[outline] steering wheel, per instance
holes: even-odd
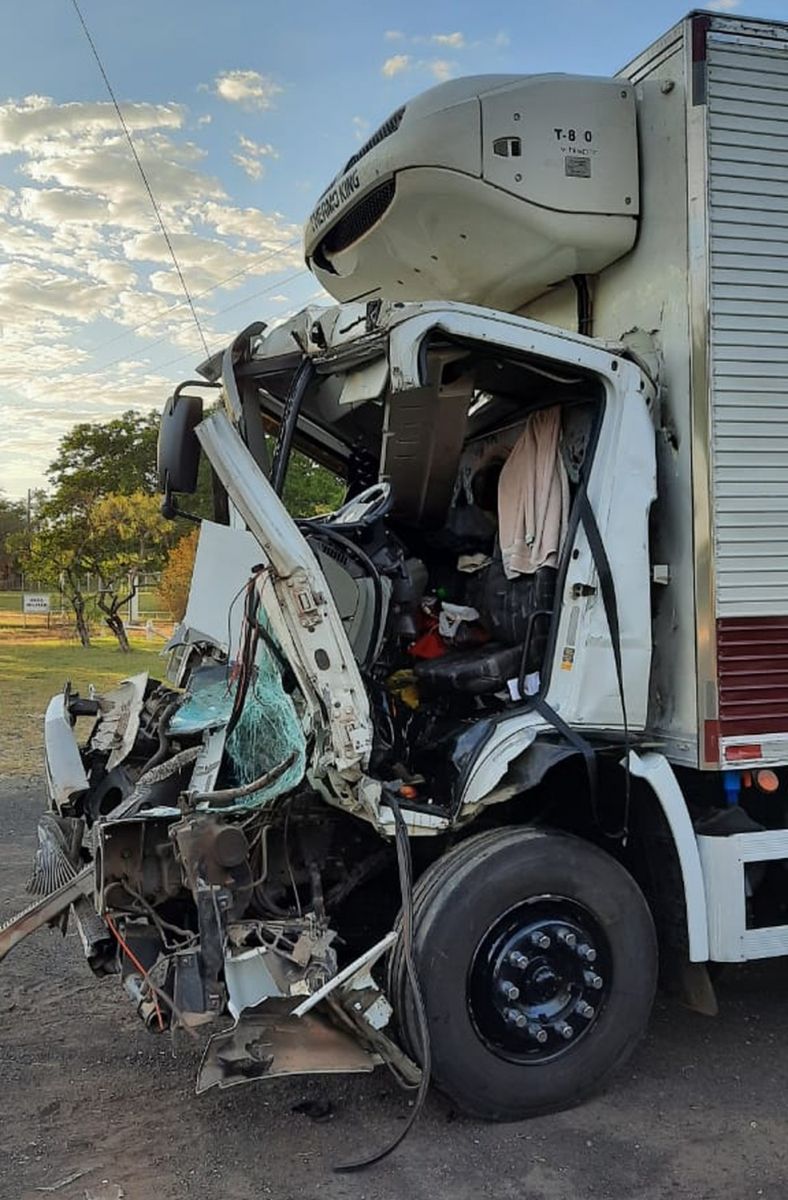
[[[388,482],[373,484],[359,493],[335,512],[320,518],[320,523],[325,526],[342,528],[366,526],[388,514],[393,504],[392,488]]]

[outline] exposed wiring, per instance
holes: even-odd
[[[147,902],[144,897],[132,888],[126,880],[115,884],[130,894],[140,905],[142,909],[153,921],[162,937],[162,941],[167,950],[180,949],[197,941],[200,935],[168,922],[157,913],[154,907]],[[180,940],[176,943],[170,943],[165,935],[168,931],[178,936]]]
[[[105,919],[108,926],[124,952],[140,973],[153,994],[157,1014],[161,1019],[161,1013],[157,1000],[161,1000],[178,1020],[181,1026],[194,1041],[199,1040],[199,1035],[187,1022],[184,1015],[167,993],[153,982],[150,972],[146,970],[133,954],[120,934],[112,918],[107,914]],[[163,1030],[163,1021],[159,1028]]]
[[[302,918],[303,914],[301,902],[296,883],[289,852],[288,834],[289,830],[290,806],[288,805],[285,815],[283,837],[285,860],[297,908],[298,917]]]
[[[144,185],[177,274],[206,355],[209,358],[209,350],[202,327],[159,207],[132,137],[97,49],[79,6],[77,0],[72,0],[72,4],[103,79]]]
[[[124,953],[146,982],[151,990],[159,1029],[162,1033],[165,1027],[159,1000],[159,989],[152,983],[149,973],[130,949],[120,933],[111,917],[106,915],[105,920],[113,935]]]
[[[227,667],[228,689],[229,690],[230,655],[232,650],[232,615],[236,604],[241,595],[245,592],[248,581],[245,581],[234,595],[229,606],[227,616],[227,650],[228,658]]]
[[[427,1015],[413,952],[413,887],[411,849],[407,827],[398,802],[391,794],[387,793],[386,802],[391,809],[395,825],[395,838],[402,903],[402,916],[401,933],[405,966],[415,1011],[419,1046],[421,1077],[411,1111],[403,1127],[391,1143],[383,1149],[369,1157],[335,1167],[335,1171],[341,1173],[353,1172],[382,1161],[400,1145],[410,1131],[421,1112],[429,1089],[431,1069],[431,1050]]]

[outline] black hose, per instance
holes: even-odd
[[[169,737],[166,731],[167,726],[171,717],[180,706],[181,700],[177,699],[167,705],[157,723],[158,748],[144,765],[140,773],[140,777],[165,759],[169,748]]]
[[[249,783],[231,788],[205,792],[196,792],[191,795],[192,804],[206,801],[213,804],[229,804],[236,800],[242,799],[269,786],[278,779],[296,762],[297,752],[293,751],[283,760],[265,774]]]
[[[337,1173],[350,1173],[378,1163],[392,1153],[403,1141],[414,1125],[423,1108],[429,1088],[431,1068],[431,1050],[426,1010],[413,953],[413,892],[412,863],[409,834],[398,801],[392,796],[386,795],[386,801],[394,816],[396,846],[402,902],[402,925],[403,953],[408,981],[410,985],[417,1021],[418,1055],[420,1059],[421,1077],[413,1107],[403,1127],[394,1139],[384,1148],[371,1156],[335,1167]]]
[[[593,336],[593,307],[588,278],[585,274],[577,274],[571,277],[575,287],[577,299],[577,331],[581,334],[589,337]]]
[[[375,608],[373,620],[373,631],[364,660],[360,665],[367,668],[370,664],[383,631],[383,591],[381,574],[371,558],[354,542],[327,524],[310,526],[320,535],[332,540],[354,557],[368,573],[373,583],[375,602]]]
[[[260,627],[257,617],[259,606],[259,598],[256,588],[257,577],[264,567],[253,568],[253,573],[246,585],[246,593],[244,603],[244,619],[242,641],[239,651],[240,670],[230,715],[226,727],[225,736],[227,741],[235,728],[243,710],[254,669],[257,645],[260,634]]]

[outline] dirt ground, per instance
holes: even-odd
[[[483,1125],[457,1116],[437,1094],[401,1149],[381,1165],[354,1176],[333,1173],[333,1166],[387,1141],[406,1116],[408,1100],[383,1070],[367,1077],[282,1081],[193,1097],[194,1052],[185,1048],[174,1058],[168,1041],[145,1033],[116,981],[94,982],[83,962],[77,940],[44,930],[16,949],[0,967],[0,1200],[36,1200],[48,1194],[59,1200],[265,1200],[472,1200],[490,1196],[499,1200],[654,1200],[665,1197],[698,1200],[783,1200],[788,1190],[788,1126],[785,1115],[788,1030],[788,964],[779,961],[730,971],[719,987],[721,1015],[713,1021],[659,999],[646,1042],[607,1093],[576,1111],[508,1126]],[[41,788],[17,779],[0,783],[0,921],[25,903],[23,888],[33,851]],[[330,1102],[332,1116],[320,1123],[291,1110],[304,1099]],[[81,1171],[87,1173],[53,1191],[53,1186]]]

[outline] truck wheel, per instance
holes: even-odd
[[[633,1049],[645,1031],[654,995],[657,970],[656,938],[650,911],[635,881],[613,858],[589,843],[560,832],[523,829],[498,829],[468,839],[429,867],[414,888],[414,950],[429,1023],[433,1082],[465,1112],[485,1119],[514,1120],[564,1109],[581,1102],[602,1086]],[[418,1058],[419,1035],[399,941],[390,959],[388,988],[405,1048]]]

